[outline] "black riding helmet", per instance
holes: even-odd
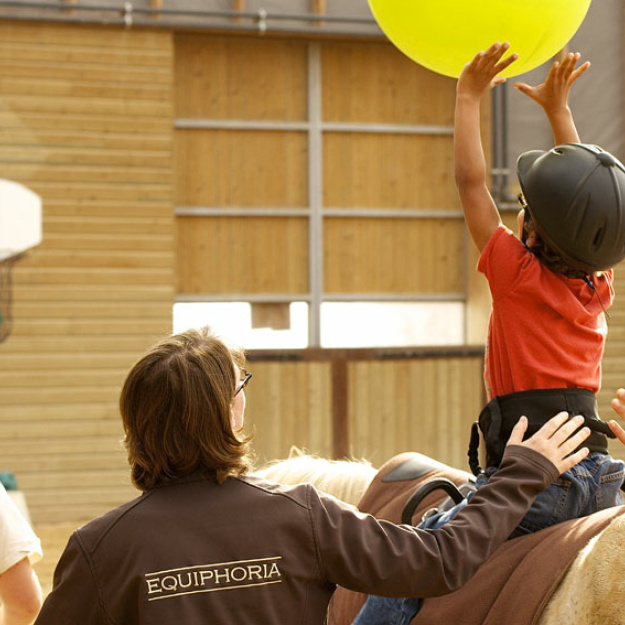
[[[573,268],[589,273],[610,268],[625,258],[625,166],[611,154],[594,145],[580,144],[564,144],[547,151],[530,151],[521,155],[517,162],[517,172],[522,191],[537,232],[546,243],[560,254]]]

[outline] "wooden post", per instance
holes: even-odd
[[[245,11],[245,0],[232,0],[232,10],[237,11],[241,12]],[[235,17],[233,21],[238,22],[244,21],[242,17]]]
[[[333,458],[339,459],[348,457],[350,453],[349,428],[348,396],[349,390],[348,361],[344,358],[340,358],[332,361],[332,443]]]
[[[65,13],[71,14],[74,12],[73,5],[74,5],[76,4],[76,0],[63,0],[63,4],[68,8],[64,8],[63,11]]]
[[[326,0],[312,0],[312,8],[313,14],[318,15],[326,15]],[[315,26],[320,27],[326,23],[322,20],[313,22]]]
[[[149,4],[150,8],[155,9],[159,9],[163,8],[163,0],[150,0]],[[159,13],[151,13],[150,16],[155,19],[159,18],[162,15]]]

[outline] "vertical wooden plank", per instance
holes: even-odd
[[[332,382],[332,432],[333,454],[334,458],[344,458],[349,456],[350,445],[349,434],[349,420],[348,391],[349,387],[348,362],[344,359],[339,359],[332,362],[331,376]]]
[[[326,0],[312,0],[312,8],[313,14],[318,15],[324,15],[326,12]],[[312,23],[318,27],[324,25],[326,21],[318,20]]]

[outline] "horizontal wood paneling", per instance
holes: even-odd
[[[14,471],[27,499],[34,524],[66,520],[84,521],[127,499],[131,493],[117,402],[121,385],[131,364],[156,338],[170,331],[175,278],[172,157],[173,153],[173,50],[171,33],[54,25],[0,22],[0,161],[2,176],[25,184],[41,195],[43,203],[43,242],[13,267],[13,334],[0,347],[0,455],[4,469]]]

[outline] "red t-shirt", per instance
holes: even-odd
[[[508,228],[502,225],[493,233],[483,250],[477,267],[488,279],[492,297],[492,305],[484,377],[488,398],[525,390],[555,388],[584,388],[596,393],[601,386],[601,363],[607,331],[604,309],[608,309],[613,301],[613,270],[592,279],[597,293],[581,279],[572,279],[552,272],[543,265]]]

